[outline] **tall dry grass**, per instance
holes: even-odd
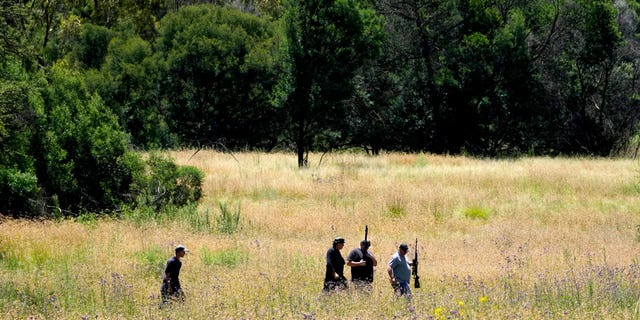
[[[293,154],[196,152],[190,150],[171,153],[178,163],[196,166],[205,172],[204,195],[196,213],[213,223],[197,229],[185,218],[162,222],[106,219],[84,221],[28,221],[4,219],[0,224],[0,312],[11,319],[168,319],[375,319],[518,318],[522,319],[591,318],[637,319],[637,309],[640,269],[637,258],[640,193],[637,161],[622,159],[569,159],[531,158],[515,160],[487,160],[419,154],[387,154],[377,157],[349,153],[324,155],[313,154],[308,169],[298,169]],[[380,262],[371,294],[351,290],[328,296],[321,294],[325,252],[336,235],[348,239],[343,256],[362,239],[365,224],[369,226],[372,249]],[[383,266],[401,242],[412,243],[419,238],[421,289],[414,289],[415,298],[411,302],[393,297]],[[184,260],[181,278],[187,297],[187,304],[158,309],[160,278],[165,262],[178,242],[191,249]],[[215,216],[220,214],[220,202],[240,211],[240,229],[227,235],[215,229]]]

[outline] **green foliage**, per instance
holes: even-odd
[[[620,12],[611,1],[577,1],[575,6],[567,8],[567,19],[574,32],[565,36],[556,54],[560,59],[550,60],[552,66],[563,72],[551,74],[553,81],[549,82],[553,90],[559,93],[560,100],[566,101],[561,114],[562,130],[567,142],[560,145],[561,150],[566,153],[583,153],[588,149],[588,154],[607,156],[625,149],[629,142],[638,119],[638,104],[633,97],[638,90],[636,85],[624,80],[624,74],[629,75],[626,60],[628,56],[625,52],[637,44],[637,37],[627,31],[626,36],[620,31],[625,25],[619,25],[619,21],[638,18],[628,18],[628,12]],[[635,70],[631,74],[637,74],[638,67],[636,63]]]
[[[288,61],[290,66],[290,94],[287,102],[289,115],[292,122],[292,140],[296,145],[299,166],[306,166],[305,153],[311,147],[313,142],[320,142],[325,149],[331,148],[341,141],[341,129],[345,126],[346,112],[341,103],[354,93],[354,78],[356,70],[361,67],[367,59],[376,57],[379,53],[383,37],[381,18],[373,10],[360,7],[358,1],[350,0],[324,1],[311,1],[291,0],[285,2],[286,9],[285,17]]]
[[[96,214],[88,212],[82,212],[84,213],[80,213],[76,218],[75,216],[75,221],[76,221],[86,226],[91,227],[96,227],[99,221],[98,217]]]
[[[202,196],[202,187],[204,175],[199,169],[191,166],[179,166],[177,169],[177,173],[175,197],[175,204],[180,205],[198,201]]]
[[[211,233],[215,231],[215,227],[214,225],[208,209],[204,210],[205,211],[201,213],[194,209],[194,212],[188,216],[189,226],[193,232],[200,232]]]
[[[580,55],[582,62],[588,65],[599,64],[614,59],[616,50],[621,44],[622,40],[620,32],[616,23],[616,18],[617,14],[616,9],[610,1],[599,0],[591,1],[579,1],[585,7],[584,16],[584,37],[585,45]]]
[[[225,249],[213,252],[206,247],[202,247],[200,250],[202,262],[206,265],[212,267],[221,266],[229,268],[235,268],[240,264],[248,260],[249,255],[248,252],[240,248]]]
[[[0,211],[6,214],[36,216],[54,212],[58,216],[77,215],[82,212],[109,211],[119,210],[123,204],[134,201],[140,195],[151,189],[162,190],[169,189],[169,194],[162,194],[161,202],[152,204],[157,208],[167,204],[181,206],[198,200],[201,196],[202,173],[195,168],[177,166],[169,160],[154,161],[159,157],[152,157],[147,165],[138,155],[128,151],[127,136],[120,128],[117,117],[106,107],[100,96],[90,93],[81,74],[72,70],[66,62],[62,61],[50,69],[47,79],[36,76],[33,80],[7,81],[0,78],[0,133],[0,186],[4,200],[0,206]],[[31,83],[40,84],[49,84],[40,91],[31,88]],[[20,77],[20,72],[5,68],[15,76]],[[145,165],[152,167],[150,171],[146,171]],[[158,195],[151,193],[151,198]]]
[[[38,192],[37,179],[35,174],[21,172],[15,169],[4,169],[0,168],[0,193],[3,199],[2,204],[0,207],[0,212],[13,215],[20,215],[32,211],[36,211],[36,207],[29,202],[37,198]]]
[[[220,214],[216,218],[217,225],[219,233],[229,234],[233,234],[239,229],[240,225],[240,206],[238,205],[233,211],[228,208],[227,202],[219,202]]]
[[[145,174],[139,174],[133,182],[132,191],[137,195],[137,204],[144,207],[148,206],[159,210],[166,206],[183,206],[188,204],[197,202],[202,195],[202,181],[204,177],[203,173],[194,167],[182,166],[177,166],[169,157],[153,151],[145,162]]]
[[[153,53],[151,44],[140,37],[123,32],[113,38],[108,47],[108,52],[100,74],[91,85],[104,99],[118,117],[121,125],[125,127],[131,136],[131,141],[134,145],[147,148],[162,147],[174,147],[177,143],[175,135],[170,132],[165,116],[166,112],[158,102],[162,95],[158,87],[162,77],[157,61],[152,57]]]
[[[108,28],[91,24],[83,24],[80,29],[80,35],[77,43],[71,50],[71,61],[77,62],[83,68],[99,68],[104,62],[105,57],[107,53],[107,48],[112,37],[113,32]]]
[[[462,210],[462,213],[464,217],[469,219],[476,220],[476,219],[481,220],[486,220],[489,218],[490,212],[492,210],[485,208],[480,207],[472,206],[474,207],[469,207]]]
[[[127,152],[126,134],[121,131],[116,118],[106,107],[99,96],[89,95],[79,74],[70,71],[62,65],[52,67],[50,78],[50,85],[44,93],[45,112],[38,121],[41,131],[38,135],[40,139],[36,143],[36,151],[42,154],[43,161],[38,164],[38,178],[48,193],[57,195],[63,210],[75,210],[82,208],[90,210],[101,209],[116,209],[128,191],[131,180],[131,170],[122,162]]]
[[[22,79],[26,76],[19,63],[7,63],[0,66],[0,107],[0,194],[2,198],[0,205],[0,212],[13,215],[19,215],[32,211],[36,211],[37,205],[35,201],[28,201],[35,199],[39,191],[34,168],[35,160],[31,154],[31,142],[35,133],[34,121],[36,117],[37,102],[32,101],[35,91],[29,82]]]
[[[401,218],[407,215],[408,211],[407,210],[407,206],[406,201],[403,197],[395,196],[391,200],[386,206],[385,211],[382,213],[387,217],[396,219],[397,218]]]
[[[183,226],[194,232],[211,232],[211,228],[205,228],[204,223],[200,222],[208,218],[201,218],[197,209],[197,204],[190,204],[179,207],[174,205],[166,205],[158,209],[152,206],[138,205],[134,207],[124,207],[121,213],[121,217],[133,222],[138,225],[142,225],[150,223],[156,223],[162,225],[170,225],[176,223],[189,222]]]
[[[178,134],[183,145],[215,145],[222,142],[226,147],[239,148],[249,145],[255,147],[272,148],[276,142],[273,133],[279,131],[283,124],[282,116],[272,104],[272,91],[280,76],[278,41],[275,24],[269,20],[246,14],[232,8],[208,5],[182,7],[178,12],[169,14],[161,20],[155,62],[163,76],[161,92],[167,103],[167,122],[172,132]]]
[[[141,251],[136,253],[136,256],[139,260],[143,266],[143,267],[147,269],[147,274],[152,277],[157,278],[158,274],[162,274],[164,266],[165,258],[165,253],[160,246],[154,244],[144,247]]]
[[[33,88],[38,84],[31,80],[21,64],[16,62],[6,62],[0,64],[0,167],[5,166],[16,168],[23,171],[32,171],[34,162],[29,151],[31,140],[35,132],[34,122],[38,106],[37,89]]]
[[[26,11],[21,3],[11,0],[0,0],[0,30],[3,30],[0,34],[0,62],[8,61],[17,57],[24,59],[31,55],[32,53],[27,52],[28,45],[24,36],[24,31],[22,28],[26,27],[22,24],[26,16]]]

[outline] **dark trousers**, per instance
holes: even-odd
[[[325,280],[324,283],[323,291],[326,292],[330,292],[330,291],[346,289],[348,287],[346,279],[341,279],[337,280]]]
[[[161,287],[161,291],[162,303],[166,303],[171,301],[184,302],[185,299],[184,294],[180,286],[172,286],[166,283],[163,283]]]

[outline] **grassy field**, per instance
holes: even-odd
[[[638,319],[640,315],[640,263],[638,257],[640,214],[640,181],[638,161],[623,159],[565,159],[533,158],[514,160],[486,160],[418,154],[386,154],[375,158],[359,154],[340,154],[310,155],[310,168],[298,170],[294,154],[235,153],[182,151],[170,154],[178,163],[196,166],[205,172],[204,196],[197,208],[142,215],[131,214],[119,219],[82,217],[74,220],[44,221],[0,220],[0,313],[8,319],[466,319]],[[325,254],[335,236],[343,236],[347,240],[343,257],[364,237],[364,225],[368,225],[372,249],[380,262],[371,294],[351,290],[331,295],[321,294]],[[384,266],[401,241],[409,243],[413,254],[415,238],[419,239],[421,289],[414,289],[413,301],[393,297]],[[183,260],[181,280],[188,299],[185,304],[158,309],[160,281],[165,262],[179,242],[191,250]]]

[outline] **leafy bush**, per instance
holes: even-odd
[[[255,16],[230,7],[207,5],[182,6],[178,11],[169,13],[159,22],[158,37],[156,41],[156,53],[152,59],[157,67],[156,74],[160,75],[158,83],[166,112],[165,120],[172,133],[178,136],[182,145],[213,145],[219,142],[230,148],[242,148],[246,146],[269,149],[276,144],[274,133],[284,130],[285,118],[281,110],[272,103],[274,89],[283,73],[279,55],[279,39],[277,24],[267,19]],[[157,109],[154,102],[153,111]]]
[[[155,211],[168,205],[181,206],[198,201],[202,194],[201,186],[204,175],[196,168],[178,166],[170,159],[153,153],[146,162],[139,155],[129,150],[127,135],[120,126],[117,118],[98,95],[90,93],[81,74],[72,70],[65,61],[60,61],[50,69],[48,74],[36,76],[32,81],[40,83],[41,91],[31,88],[27,82],[7,82],[0,79],[0,194],[3,200],[0,204],[0,213],[16,216],[76,216],[90,212],[118,212],[128,205],[152,206]]]
[[[36,98],[37,92],[28,81],[26,75],[18,63],[6,62],[0,65],[0,200],[0,213],[18,215],[28,212],[36,211],[38,201],[34,201],[38,194],[38,189],[34,166],[35,159],[31,155],[30,148],[35,130],[34,122],[36,115]]]
[[[202,195],[202,191],[201,187],[204,174],[196,168],[187,166],[177,166],[169,157],[153,151],[145,163],[145,175],[139,175],[134,183],[133,191],[138,194],[137,200],[137,204],[143,206],[149,206],[158,209],[168,205],[182,206],[198,201]]]
[[[61,209],[76,212],[82,210],[97,211],[118,209],[129,192],[129,186],[132,181],[132,170],[124,160],[129,157],[126,134],[119,127],[117,119],[104,104],[99,96],[89,94],[85,87],[83,79],[78,73],[68,70],[65,63],[60,63],[52,67],[48,80],[49,86],[43,91],[44,111],[37,116],[38,131],[33,151],[36,156],[36,170],[39,181],[48,197],[57,196]]]
[[[0,169],[0,195],[2,195],[2,207],[0,207],[0,211],[3,211],[8,214],[18,214],[27,209],[35,210],[35,206],[32,206],[30,200],[35,198],[38,193],[37,179],[34,174],[24,173],[14,169]]]

